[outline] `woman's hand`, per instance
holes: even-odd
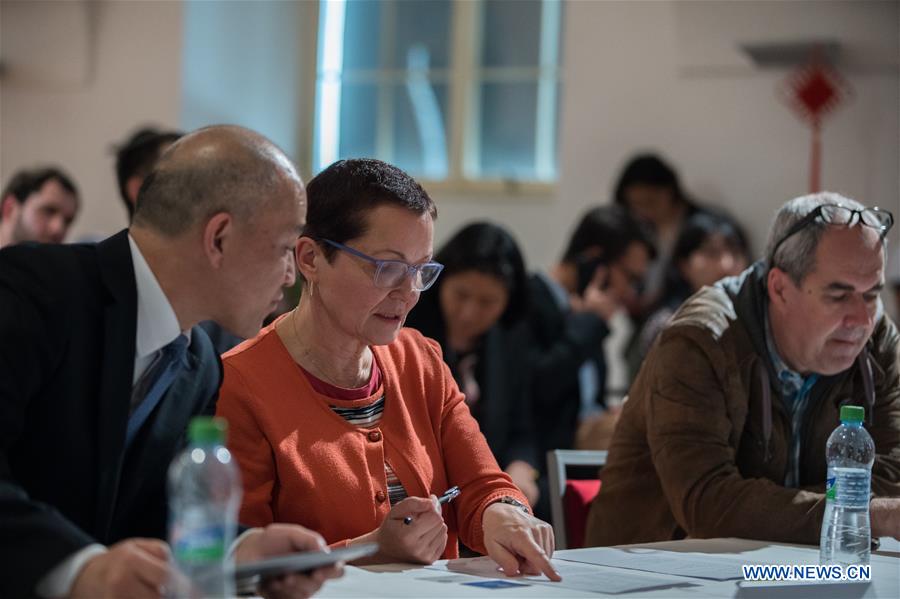
[[[447,527],[443,519],[437,498],[433,495],[428,498],[410,497],[393,506],[387,517],[376,531],[374,540],[379,543],[378,562],[405,562],[430,564],[441,557],[447,542]],[[410,524],[404,524],[407,517]]]
[[[529,464],[522,460],[514,460],[506,466],[505,471],[510,477],[515,485],[519,488],[526,497],[530,505],[534,506],[537,502],[540,496],[540,492],[536,480],[537,471]]]
[[[561,578],[550,562],[555,546],[552,526],[526,513],[518,507],[502,503],[493,503],[484,510],[482,523],[484,534],[484,542],[488,555],[503,569],[507,576],[516,576],[522,574],[535,575],[544,574],[551,580],[560,582]]]

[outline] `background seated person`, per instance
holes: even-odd
[[[627,353],[632,381],[653,342],[672,316],[684,301],[704,286],[711,285],[725,277],[738,275],[749,266],[748,250],[744,235],[733,221],[726,217],[707,212],[699,212],[687,219],[677,239],[667,268],[665,285],[662,296],[633,338]]]
[[[539,496],[536,480],[538,460],[532,421],[527,361],[530,344],[523,318],[528,305],[528,285],[527,274],[520,251],[513,237],[502,227],[488,223],[472,223],[456,233],[438,253],[435,259],[444,266],[441,276],[410,313],[406,325],[439,342],[444,358],[460,388],[496,459],[534,507]]]
[[[304,523],[318,531],[333,546],[377,541],[381,546],[376,561],[429,563],[458,556],[457,537],[475,551],[486,552],[511,576],[523,571],[559,579],[549,561],[554,541],[551,527],[530,515],[526,497],[499,468],[442,357],[438,344],[403,326],[407,314],[439,274],[441,266],[431,261],[435,206],[425,191],[402,170],[376,160],[347,160],[332,164],[309,183],[307,224],[296,246],[296,260],[307,285],[297,308],[224,356],[225,379],[217,412],[231,422],[230,446],[243,473],[244,491],[241,519],[251,525],[274,522]],[[453,504],[439,506],[434,497],[457,484],[462,493]]]
[[[162,154],[176,141],[185,134],[179,131],[162,131],[152,127],[144,127],[133,133],[120,145],[116,148],[115,157],[115,171],[120,197],[127,211],[129,223],[133,220],[139,191],[144,181],[150,173]]]
[[[640,321],[644,318],[648,310],[659,301],[664,286],[666,266],[669,262],[677,238],[688,217],[706,209],[694,201],[681,184],[679,175],[672,166],[657,155],[651,153],[632,156],[621,170],[614,188],[614,202],[625,209],[635,219],[649,227],[652,235],[651,240],[657,253],[649,266],[644,286],[639,297],[629,303],[629,312]]]
[[[602,345],[609,332],[608,322],[615,313],[637,297],[654,250],[644,229],[619,206],[604,206],[591,209],[582,217],[571,237],[562,259],[548,274],[538,273],[530,278],[531,304],[529,324],[536,347],[532,368],[534,420],[538,433],[539,455],[544,456],[549,450],[573,448],[579,424],[598,414],[606,406],[606,359]]]
[[[19,171],[12,176],[0,196],[0,247],[9,246],[25,242],[35,242],[55,244],[62,243],[80,208],[80,202],[77,188],[71,179],[59,169],[52,167],[40,167],[35,169]]]
[[[872,474],[871,528],[873,536],[900,536],[900,359],[896,326],[884,313],[878,296],[884,284],[884,237],[894,220],[889,213],[868,208],[832,192],[792,199],[778,211],[767,245],[767,257],[739,275],[705,288],[682,305],[650,351],[624,405],[603,473],[603,489],[592,505],[587,527],[588,545],[612,545],[684,538],[735,537],[817,545],[825,507],[826,441],[838,422],[842,404],[865,406],[867,428],[875,442],[876,454]]]

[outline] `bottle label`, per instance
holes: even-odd
[[[835,477],[831,476],[826,479],[826,500],[835,500]]]
[[[829,468],[826,481],[826,500],[832,500],[836,506],[853,509],[867,509],[869,504],[870,474],[869,470],[865,468],[856,468],[837,467]]]
[[[195,527],[178,534],[173,544],[173,549],[176,559],[181,562],[207,562],[223,560],[225,553],[225,529],[221,526],[211,526]]]

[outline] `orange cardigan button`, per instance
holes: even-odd
[[[382,436],[380,432],[378,431],[372,431],[368,433],[368,439],[372,442],[378,442],[381,440]]]
[[[375,495],[375,500],[379,503],[383,503],[387,498],[386,494],[382,491],[379,490]]]

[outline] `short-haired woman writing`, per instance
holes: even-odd
[[[425,191],[402,170],[373,159],[337,161],[312,180],[308,188],[308,221],[296,247],[297,265],[306,285],[297,308],[224,356],[225,376],[217,411],[230,421],[232,450],[241,468],[245,490],[241,523],[295,522],[320,532],[332,546],[377,541],[381,547],[375,561],[428,563],[458,556],[457,540],[492,557],[508,574],[533,573],[559,579],[549,560],[554,548],[552,527],[532,516],[526,498],[498,466],[442,357],[437,343],[401,326],[421,293],[434,283],[442,267],[432,260],[435,206]],[[439,505],[436,496],[457,485],[462,492],[453,503]]]

